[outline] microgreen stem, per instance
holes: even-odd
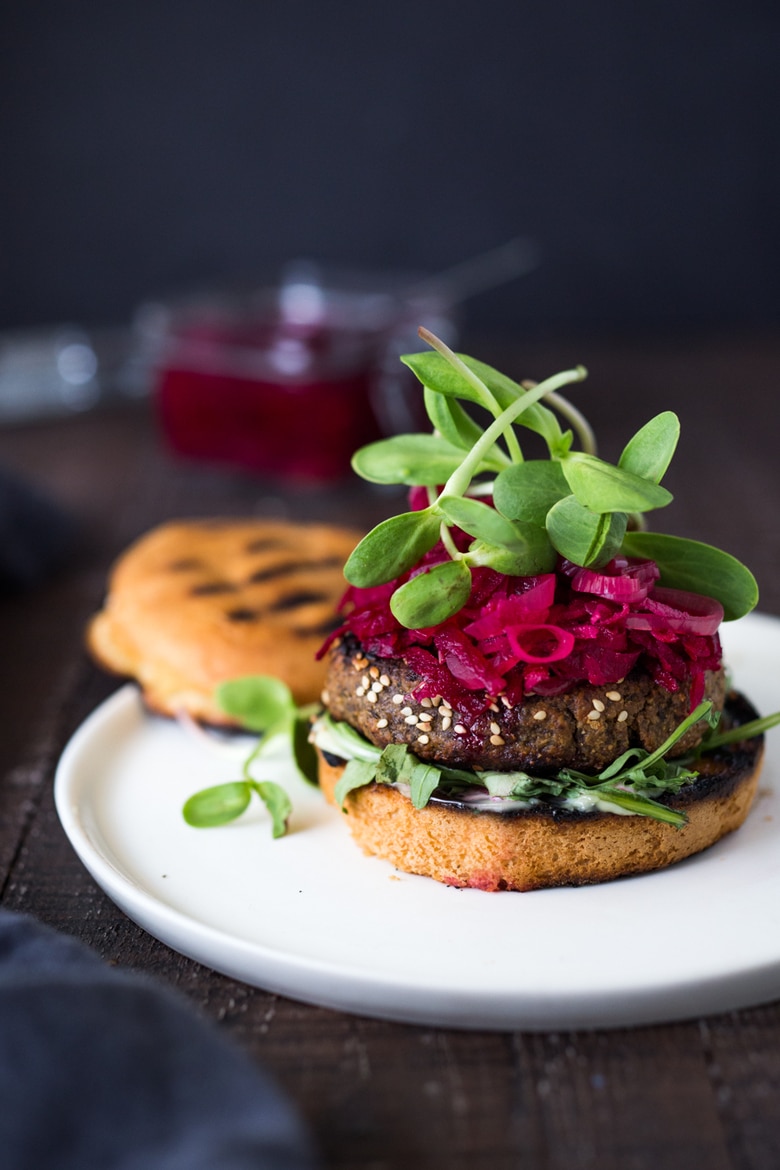
[[[248,782],[252,783],[251,767],[261,752],[263,741],[262,737],[244,760],[242,768],[242,772],[244,779]]]
[[[462,554],[458,549],[451,535],[449,527],[445,520],[441,522],[441,539],[452,560],[457,560],[462,558]]]
[[[551,392],[564,385],[583,380],[587,375],[586,368],[579,366],[574,369],[559,373],[542,382],[507,407],[482,434],[461,464],[450,477],[439,496],[461,496],[466,493],[472,478],[485,455],[501,436],[524,411]]]
[[[500,414],[500,406],[491,391],[479,377],[439,338],[423,326],[419,326],[418,331],[418,336],[444,357],[478,392],[483,401],[483,405],[497,418]],[[524,462],[517,436],[510,430],[506,435],[507,447],[513,462]]]
[[[271,729],[259,737],[256,743],[250,752],[244,760],[242,770],[244,778],[247,782],[254,783],[251,771],[252,766],[258,758],[266,752],[271,741],[275,737],[280,734],[280,729],[282,733],[287,733],[287,727],[281,730],[277,725],[277,729]]]
[[[593,455],[597,455],[597,444],[595,435],[585,416],[571,403],[564,397],[555,392],[550,392],[547,396],[547,402],[551,405],[573,426],[580,440],[583,451]]]
[[[468,488],[467,495],[472,498],[489,497],[493,495],[495,484],[495,480],[491,480],[473,484]]]

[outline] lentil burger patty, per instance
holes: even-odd
[[[378,747],[405,742],[419,759],[447,761],[451,766],[499,769],[555,769],[563,767],[600,771],[630,747],[639,746],[651,751],[660,746],[690,712],[690,690],[685,685],[673,693],[657,685],[647,673],[636,669],[619,683],[601,687],[583,683],[558,696],[528,696],[524,702],[511,708],[499,699],[473,721],[468,721],[442,699],[415,700],[413,693],[423,680],[400,659],[381,659],[364,650],[354,637],[347,635],[329,649],[325,699],[332,718],[347,722]],[[706,673],[705,696],[721,711],[727,690],[723,669]],[[698,724],[679,741],[672,754],[683,754],[699,743],[704,729]]]

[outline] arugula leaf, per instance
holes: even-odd
[[[771,715],[758,718],[747,723],[735,726],[724,731],[716,731],[707,735],[700,746],[700,752],[710,751],[725,745],[754,738],[765,733],[780,724],[780,711]]]
[[[393,784],[400,782],[408,782],[408,775],[411,765],[410,753],[406,744],[400,743],[391,743],[382,750],[376,768],[375,778],[378,783]]]
[[[320,750],[344,760],[357,759],[376,764],[382,755],[384,750],[369,741],[348,723],[334,720],[327,713],[320,716],[316,721],[313,728],[316,743]]]
[[[334,788],[334,797],[337,804],[343,808],[346,798],[349,793],[374,781],[376,774],[376,764],[365,760],[352,759],[347,762],[344,772]]]
[[[608,801],[621,807],[636,815],[643,815],[681,829],[687,822],[686,815],[646,796],[616,788],[608,784],[598,786],[598,790]]]
[[[427,806],[431,796],[439,784],[441,773],[437,767],[421,761],[416,761],[411,768],[409,778],[411,800],[414,807],[419,810]]]

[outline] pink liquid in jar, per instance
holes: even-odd
[[[300,326],[275,315],[226,320],[225,316],[204,314],[179,323],[170,328],[155,370],[155,397],[162,430],[171,449],[180,455],[237,466],[262,474],[299,479],[330,480],[347,474],[354,450],[379,436],[380,430],[371,402],[378,348],[378,335],[335,326],[326,321]]]

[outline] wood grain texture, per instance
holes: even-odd
[[[0,432],[0,459],[51,492],[79,519],[80,539],[63,570],[34,592],[0,598],[0,700],[4,714],[0,750],[0,886],[3,903],[86,941],[106,959],[169,984],[273,1073],[309,1121],[327,1168],[381,1170],[448,1167],[452,1170],[675,1170],[697,1165],[712,1170],[775,1170],[780,1161],[780,1007],[776,1004],[705,1020],[641,1029],[559,1034],[486,1033],[404,1026],[327,1011],[242,985],[170,951],[131,923],[90,880],[62,832],[52,802],[52,779],[59,753],[76,726],[117,685],[92,667],[81,648],[84,623],[100,602],[109,563],[131,539],[167,518],[204,515],[270,515],[371,524],[396,506],[394,494],[353,483],[325,490],[269,484],[240,474],[173,462],[161,448],[150,413],[140,406]],[[601,346],[589,357],[586,347],[497,347],[492,360],[521,375],[542,376],[576,358],[590,364],[593,397],[578,397],[598,425],[605,455],[615,457],[628,434],[654,410],[676,405],[684,422],[673,487],[679,497],[668,513],[668,530],[712,540],[749,561],[762,583],[762,609],[780,614],[776,385],[780,371],[780,341],[711,339],[707,343]]]

